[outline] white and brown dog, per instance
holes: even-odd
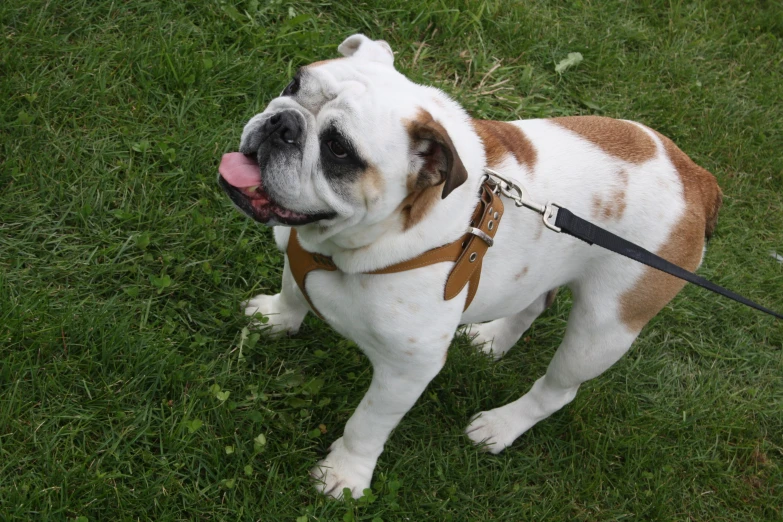
[[[444,365],[449,345],[459,325],[467,324],[475,345],[498,359],[509,350],[548,304],[559,285],[571,288],[574,301],[563,340],[545,373],[521,399],[475,416],[466,429],[469,439],[496,454],[529,429],[571,401],[582,383],[603,373],[627,351],[645,324],[683,288],[683,282],[620,256],[546,229],[536,213],[510,205],[483,260],[483,276],[471,304],[466,310],[467,286],[453,299],[444,299],[444,284],[454,264],[453,259],[395,273],[370,273],[463,238],[479,201],[479,190],[485,166],[524,185],[539,202],[555,200],[571,210],[691,271],[700,265],[705,241],[715,226],[722,195],[714,177],[691,160],[667,138],[640,124],[600,117],[574,117],[506,122],[472,120],[462,107],[438,89],[413,83],[395,70],[389,44],[354,34],[337,47],[343,58],[314,63],[301,69],[282,93],[244,127],[239,152],[223,156],[219,181],[234,203],[252,218],[274,226],[275,243],[285,252],[293,226],[303,250],[331,258],[335,269],[310,272],[304,294],[298,287],[287,256],[279,295],[258,295],[246,304],[246,313],[266,315],[271,333],[294,333],[311,308],[342,334],[356,342],[370,360],[374,370],[371,386],[327,456],[312,471],[318,490],[338,498],[346,486],[356,498],[370,485],[373,469],[389,435]]]

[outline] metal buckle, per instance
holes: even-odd
[[[494,239],[483,231],[477,228],[473,227],[468,227],[467,232],[476,236],[481,239],[490,247],[492,247],[494,243]]]

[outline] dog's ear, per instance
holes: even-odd
[[[411,162],[415,179],[414,186],[419,189],[443,183],[442,199],[446,197],[455,189],[464,183],[467,178],[467,172],[457,151],[447,131],[439,122],[435,121],[428,111],[420,110],[416,118],[410,121],[407,125],[411,140],[412,155]]]
[[[345,39],[338,47],[338,52],[346,57],[355,57],[388,65],[393,67],[394,56],[391,48],[387,42],[383,40],[376,40],[374,41],[362,34],[355,34]]]

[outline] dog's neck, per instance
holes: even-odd
[[[472,176],[446,199],[433,206],[426,217],[410,229],[404,231],[399,215],[393,216],[381,223],[365,229],[359,234],[352,236],[352,242],[366,240],[365,245],[357,248],[345,248],[336,241],[332,241],[334,249],[331,255],[334,262],[345,273],[355,273],[371,271],[416,257],[426,251],[456,240],[464,234],[478,202],[479,187],[481,180],[479,176]]]

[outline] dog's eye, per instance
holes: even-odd
[[[334,140],[329,140],[326,144],[332,154],[336,157],[340,159],[345,159],[348,155],[348,151],[338,142]]]
[[[298,77],[295,77],[286,87],[283,91],[282,96],[290,96],[294,95],[299,91],[300,85],[300,81]]]

